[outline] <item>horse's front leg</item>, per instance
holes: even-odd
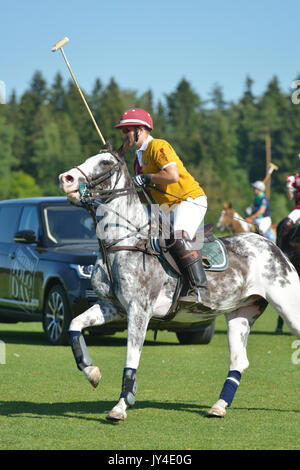
[[[99,368],[93,365],[92,360],[88,352],[84,337],[81,331],[85,328],[95,326],[100,326],[113,320],[120,319],[124,314],[115,305],[110,302],[104,301],[98,301],[97,303],[80,315],[74,318],[71,323],[68,331],[73,354],[77,365],[78,369],[83,372],[86,377],[93,387],[96,388],[101,378],[101,373]]]
[[[231,405],[240,382],[243,371],[249,366],[246,349],[248,336],[250,332],[250,325],[252,324],[253,308],[251,309],[247,308],[246,311],[241,309],[231,314],[226,318],[228,327],[228,343],[230,358],[229,371],[218,400],[209,410],[207,416],[210,417],[225,417],[226,413],[226,407]]]
[[[122,381],[122,388],[119,401],[105,418],[116,421],[123,420],[127,417],[126,409],[133,406],[135,402],[135,396],[137,388],[137,383],[136,374],[146,334],[150,316],[140,305],[134,303],[130,305],[128,312],[128,329],[127,346],[125,364]]]

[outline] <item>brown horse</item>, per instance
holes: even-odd
[[[238,233],[249,232],[251,231],[251,224],[241,217],[233,207],[231,203],[224,203],[222,212],[217,225],[218,230],[222,232],[227,231],[234,233]]]
[[[222,232],[226,231],[231,232],[235,234],[237,233],[250,232],[256,232],[255,225],[252,223],[248,222],[239,215],[236,210],[232,207],[232,203],[224,203],[223,208],[217,226],[218,230]],[[277,225],[273,224],[270,229],[272,232],[272,237],[267,237],[273,241],[276,239],[276,231]]]

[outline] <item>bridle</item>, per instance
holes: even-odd
[[[125,164],[124,159],[120,157],[117,152],[108,151],[117,159],[117,163],[115,163],[109,168],[105,171],[101,172],[101,174],[89,178],[79,166],[74,166],[73,169],[76,169],[84,176],[86,183],[81,184],[79,187],[79,191],[81,199],[81,203],[86,204],[91,204],[95,201],[109,198],[112,199],[119,196],[123,194],[125,195],[134,190],[132,187],[116,189],[117,184],[120,179],[121,175],[121,167]],[[117,171],[117,176],[114,187],[109,190],[101,189],[94,190],[97,186],[109,179],[113,176]],[[103,150],[102,153],[108,150]]]
[[[127,222],[127,224],[133,227],[135,231],[131,231],[128,235],[120,239],[115,240],[109,244],[104,244],[102,240],[102,247],[108,251],[114,245],[118,244],[118,242],[126,238],[132,237],[133,234],[140,234],[144,228],[148,226],[148,223],[141,227],[138,227],[121,214],[107,205],[107,203],[118,197],[127,195],[137,192],[132,184],[131,186],[123,188],[116,188],[122,174],[121,170],[123,165],[125,165],[125,161],[118,154],[113,152],[110,149],[110,153],[117,159],[117,162],[107,170],[102,172],[98,175],[89,178],[79,166],[72,167],[76,169],[84,176],[86,183],[79,186],[80,198],[81,204],[90,212],[93,217],[96,230],[97,223],[96,208],[101,205],[105,205],[106,209]],[[112,177],[117,172],[117,177],[113,188],[107,190],[103,189],[95,188],[99,185]]]

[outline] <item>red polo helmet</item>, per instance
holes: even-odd
[[[114,128],[118,128],[130,126],[140,126],[142,125],[147,127],[151,129],[152,131],[153,127],[153,122],[151,116],[148,112],[143,109],[139,108],[133,108],[126,110],[122,115],[119,124],[115,125]]]

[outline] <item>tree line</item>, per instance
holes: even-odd
[[[121,89],[113,77],[106,86],[97,78],[91,93],[84,94],[104,137],[111,142],[114,149],[119,148],[122,142],[120,131],[113,129],[124,110],[130,107],[141,107],[147,109],[153,117],[154,125],[153,136],[168,140],[181,158],[188,169],[203,187],[208,197],[209,208],[206,218],[206,222],[218,220],[224,202],[230,201],[243,217],[245,208],[254,200],[251,182],[266,177],[266,134],[271,138],[272,160],[280,169],[272,174],[271,197],[272,219],[275,224],[287,214],[293,205],[285,197],[285,182],[286,176],[297,171],[297,155],[300,151],[300,106],[292,103],[291,94],[281,90],[278,78],[274,76],[269,82],[260,97],[253,94],[253,80],[246,76],[243,95],[237,102],[226,102],[221,86],[215,85],[206,101],[199,96],[184,77],[174,91],[155,103],[151,89],[141,95],[135,90]],[[20,197],[59,195],[58,174],[82,162],[88,157],[97,153],[102,145],[75,86],[71,79],[65,83],[61,75],[57,74],[52,84],[48,84],[41,72],[36,71],[27,90],[18,98],[13,91],[6,105],[0,105],[0,199]],[[134,153],[131,149],[126,156],[131,173],[133,168]]]

